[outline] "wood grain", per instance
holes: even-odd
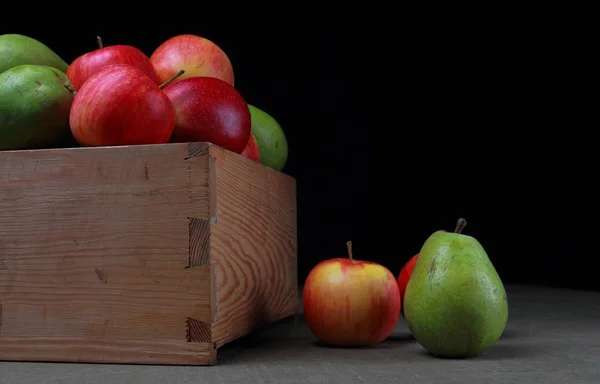
[[[210,221],[196,218],[188,218],[189,226],[189,231],[188,235],[189,239],[189,259],[187,268],[199,266],[210,262],[210,232],[211,234]]]
[[[296,201],[294,180],[290,177],[215,146],[204,143],[145,146],[0,152],[0,336],[0,359],[168,364],[214,364],[216,359],[216,348],[262,325],[295,314],[297,308]]]
[[[218,290],[217,295],[218,319],[213,325],[213,339],[220,346],[249,332],[256,327],[282,319],[297,313],[297,263],[296,186],[293,178],[216,146],[210,146],[209,152],[214,164],[210,171],[215,173],[216,186],[211,195],[216,201],[216,219],[211,232],[211,262],[218,264],[217,279]]]

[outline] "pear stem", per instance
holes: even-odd
[[[170,84],[185,73],[186,72],[182,69],[183,70],[178,71],[173,77],[160,84],[159,89],[162,89]]]
[[[99,49],[102,49],[104,46],[102,40],[100,36],[97,36],[96,38]]]
[[[68,84],[64,84],[64,86],[72,95],[74,98],[77,94],[77,92],[73,86]]]
[[[458,234],[460,234],[467,224],[467,221],[463,218],[459,218],[456,225],[454,232]]]
[[[353,262],[352,242],[353,241],[347,241],[347,244],[348,256],[351,262],[352,260]]]

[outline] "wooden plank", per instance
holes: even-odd
[[[296,215],[296,187],[294,179],[282,173],[255,163],[234,153],[211,145],[209,164],[214,163],[214,168],[209,168],[209,172],[213,172],[216,185],[210,198],[216,200],[216,219],[211,232],[211,263],[217,263],[217,319],[213,326],[213,339],[220,346],[251,331],[259,326],[297,314],[297,238]]]
[[[2,339],[0,350],[0,360],[23,361],[42,361],[65,362],[92,363],[184,365],[211,365],[216,364],[217,360],[216,350],[212,344],[200,343],[191,343],[183,341],[173,341],[159,342],[150,340],[124,341],[95,340],[91,341],[78,339],[69,340],[49,338],[39,338],[32,342],[24,342],[20,339]]]
[[[82,208],[88,210],[84,218],[90,223],[74,223],[89,225],[92,221],[157,219],[163,216],[177,217],[189,215],[199,218],[209,218],[208,203],[208,157],[204,155],[190,157],[190,146],[186,144],[169,144],[120,147],[82,148],[51,150],[0,152],[0,207],[3,211],[3,220],[11,220],[24,215],[31,221],[41,219],[68,218],[79,214]],[[131,204],[136,209],[142,205],[145,209],[132,218],[127,210]]]

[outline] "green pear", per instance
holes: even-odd
[[[21,150],[54,147],[63,142],[67,142],[71,133],[69,123],[69,115],[75,92],[66,74],[53,67],[34,65],[21,65],[12,68],[0,74],[0,150]]]
[[[260,155],[260,162],[265,165],[280,171],[284,168],[288,157],[288,145],[285,133],[278,122],[271,116],[255,106],[248,105],[251,115],[251,130],[258,144]]]
[[[454,233],[441,230],[432,234],[424,243],[405,292],[404,313],[409,329],[417,341],[431,354],[438,357],[457,358],[472,357],[478,355],[493,345],[503,332],[508,320],[508,304],[505,289],[499,276],[482,245],[475,238],[461,233],[467,222],[461,218],[458,222]]]
[[[35,65],[46,65],[57,69],[66,74],[68,64],[53,51],[44,44],[37,40],[20,34],[5,34],[0,36],[0,73],[17,66],[26,64]]]

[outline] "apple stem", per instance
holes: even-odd
[[[456,225],[454,232],[458,234],[460,234],[467,224],[467,221],[463,218],[459,218]]]
[[[352,241],[347,241],[347,244],[348,256],[351,261],[353,261],[352,243]]]
[[[64,86],[72,95],[74,98],[77,94],[77,92],[74,88],[74,87],[68,84],[65,84]]]
[[[173,77],[160,84],[159,89],[162,89],[170,84],[174,81],[179,77],[185,73],[186,72],[182,69],[183,70],[178,71]]]
[[[96,38],[98,46],[99,46],[99,49],[102,49],[104,47],[103,44],[102,40],[100,36],[97,36]]]

